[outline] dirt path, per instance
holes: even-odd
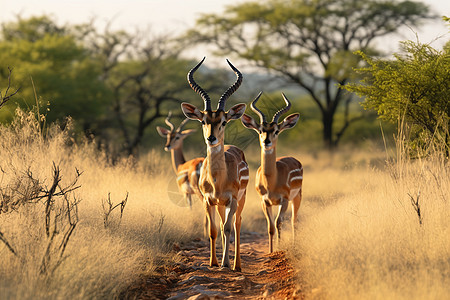
[[[174,249],[180,257],[180,262],[171,265],[158,268],[158,275],[146,278],[139,286],[135,286],[126,298],[143,299],[222,299],[226,298],[237,299],[302,299],[301,295],[296,289],[294,277],[295,273],[285,256],[284,252],[280,251],[266,255],[268,248],[267,236],[257,233],[241,232],[241,248],[242,272],[236,272],[226,269],[208,267],[209,257],[209,243],[205,240],[198,239],[185,245],[175,245]],[[219,261],[221,256],[221,248],[219,245],[218,250]]]

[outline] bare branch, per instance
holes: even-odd
[[[7,87],[4,95],[3,96],[0,90],[0,108],[9,101],[11,97],[15,95],[20,89],[20,87],[14,92],[8,95],[9,90],[11,86],[11,76],[12,70],[9,66],[8,68],[9,72],[8,77],[8,85]]]
[[[0,234],[0,241],[2,241],[10,251],[11,252],[16,256],[17,256],[17,254],[13,247],[10,244],[4,236],[4,235],[1,231]]]

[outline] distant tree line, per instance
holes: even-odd
[[[304,89],[320,112],[324,145],[330,148],[336,147],[349,126],[362,116],[349,113],[353,96],[338,87],[355,81],[363,74],[354,73],[353,68],[369,62],[354,54],[355,49],[372,56],[382,52],[372,47],[377,38],[393,33],[406,26],[415,26],[432,16],[425,4],[410,1],[302,0],[289,1],[277,0],[266,0],[229,6],[220,14],[203,15],[197,21],[196,26],[181,37],[154,35],[150,32],[130,32],[111,29],[111,23],[99,27],[95,20],[82,25],[58,25],[51,17],[43,16],[25,19],[18,17],[16,21],[2,24],[0,31],[0,92],[8,81],[10,68],[14,69],[11,91],[21,88],[15,99],[20,106],[27,108],[37,106],[48,122],[58,121],[63,127],[65,116],[75,118],[79,131],[89,138],[95,138],[100,144],[122,153],[135,154],[154,123],[166,117],[169,110],[179,112],[179,102],[195,97],[186,82],[186,73],[194,65],[192,61],[181,57],[182,52],[191,45],[211,44],[216,46],[218,54],[243,59],[264,70]],[[212,68],[198,74],[198,81],[214,96],[223,92],[233,74]],[[11,100],[0,112],[0,121],[7,122],[14,108]],[[336,128],[336,115],[339,110],[343,116],[340,128]]]

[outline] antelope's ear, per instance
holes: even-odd
[[[203,120],[203,113],[197,108],[194,105],[184,102],[181,105],[181,107],[182,111],[186,117],[192,120],[196,120],[201,121]]]
[[[259,126],[254,119],[250,116],[246,114],[243,114],[241,120],[242,124],[247,128],[252,129],[258,132],[259,134]]]
[[[241,116],[245,113],[246,105],[247,104],[240,103],[242,104],[237,104],[232,107],[226,114],[227,121],[241,118]]]
[[[184,136],[187,136],[197,131],[195,130],[197,129],[186,129],[188,130],[184,130],[180,133]]]
[[[299,113],[295,113],[290,115],[285,118],[279,128],[280,132],[286,129],[289,129],[294,127],[298,121],[300,116]]]
[[[166,137],[170,132],[169,130],[163,127],[158,126],[156,127],[158,134],[162,137]]]

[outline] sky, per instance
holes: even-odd
[[[112,20],[112,29],[126,29],[132,31],[136,29],[149,30],[154,33],[169,33],[176,34],[181,33],[195,24],[195,20],[203,13],[220,13],[226,5],[247,2],[244,0],[121,0],[0,0],[0,23],[14,20],[17,15],[24,17],[47,14],[53,16],[58,23],[63,24],[67,23],[78,24],[86,22],[96,16],[98,26]],[[443,22],[438,21],[424,27],[417,32],[421,42],[429,42],[447,33],[446,37],[431,44],[436,48],[441,47],[450,37],[448,33],[449,29]],[[388,52],[398,51],[398,42],[402,40],[416,40],[415,33],[409,29],[404,29],[400,34],[381,41],[384,47],[388,47]],[[423,0],[422,2],[428,5],[439,15],[445,15],[450,17],[450,0]]]

